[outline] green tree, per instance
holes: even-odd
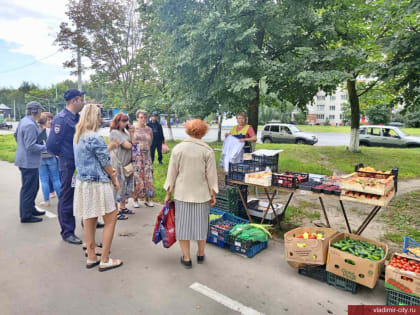
[[[391,111],[389,107],[385,105],[381,104],[369,107],[366,112],[368,118],[370,123],[375,124],[388,124],[390,120]]]

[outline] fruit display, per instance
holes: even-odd
[[[245,183],[256,184],[256,185],[267,186],[271,186],[272,178],[272,173],[268,171],[263,171],[265,172],[261,172],[251,173],[245,174]]]
[[[341,189],[340,187],[336,185],[326,184],[322,184],[312,187],[312,191],[315,192],[320,193],[331,194],[340,195],[341,193]]]
[[[279,174],[275,173],[274,175],[273,173],[272,184],[274,186],[289,188],[296,189],[300,183],[307,182],[309,178],[309,174],[305,173],[298,173],[286,171],[286,172]]]
[[[384,179],[382,178],[369,177],[365,176],[361,176],[357,173],[355,173],[342,177],[340,183],[340,187],[345,190],[354,191],[371,194],[378,195],[384,195],[391,190],[394,186],[394,177],[390,176]]]
[[[346,200],[355,202],[359,202],[369,204],[381,206],[386,206],[394,196],[394,189],[390,189],[385,196],[377,195],[355,191],[351,191],[343,190],[342,191],[340,199],[342,200]]]
[[[397,255],[394,255],[391,260],[390,259],[389,266],[390,266],[403,270],[411,272],[418,274],[420,274],[420,262],[418,261]],[[411,282],[413,282],[412,278],[405,277],[408,279],[404,279]]]
[[[324,239],[324,235],[321,233],[315,233],[305,232],[300,234],[295,238],[312,239]]]
[[[210,214],[209,216],[209,220],[210,222],[218,219],[222,217],[224,215]]]
[[[420,257],[420,247],[408,247],[407,249],[409,253],[411,253],[417,256],[418,257]]]
[[[357,257],[368,259],[374,261],[378,261],[384,258],[385,253],[383,247],[375,245],[368,242],[355,239],[350,239],[348,236],[336,242],[332,243],[331,246],[342,251],[347,252]]]

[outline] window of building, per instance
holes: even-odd
[[[344,95],[341,95],[341,99],[343,100],[347,100],[348,96],[346,94],[342,94]]]
[[[325,110],[325,105],[317,105],[317,110],[321,111]]]
[[[331,106],[329,106],[329,110],[331,111],[335,111],[336,109],[335,105]]]
[[[344,117],[342,113],[340,115],[340,119],[344,119],[342,118]]]
[[[317,96],[317,100],[325,100],[326,98],[326,96]]]
[[[329,115],[329,120],[334,120],[335,119],[335,115]]]
[[[325,114],[318,114],[316,115],[317,119],[323,120],[325,116],[323,115]]]
[[[333,101],[337,100],[336,99],[336,96],[330,96],[330,100]]]
[[[272,125],[270,131],[273,132],[279,132],[279,126],[277,125]]]

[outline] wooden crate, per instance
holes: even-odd
[[[385,196],[390,190],[394,188],[394,177],[390,176],[385,179],[378,179],[366,177],[360,177],[357,173],[353,173],[342,177],[340,183],[340,187],[342,190],[353,191],[377,195]],[[376,186],[372,186],[364,185],[361,183],[354,183],[349,182],[350,180],[358,178],[364,181],[374,181],[378,184]]]
[[[377,199],[372,199],[356,197],[347,196],[345,195],[346,191],[342,189],[342,194],[340,197],[341,200],[346,201],[356,202],[366,204],[377,206],[386,207],[392,199],[394,197],[395,193],[394,191],[387,196],[383,196],[380,198],[376,200]]]
[[[261,178],[257,178],[253,177],[253,175],[261,173],[266,173],[264,172],[258,172],[256,173],[251,173],[245,174],[245,183],[253,184],[263,186],[270,187],[272,183],[272,175],[266,175]]]

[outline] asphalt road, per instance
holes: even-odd
[[[350,138],[350,134],[342,133],[312,133],[317,136],[319,140],[316,145],[329,146],[336,146],[348,145]],[[184,140],[187,136],[183,127],[173,127],[172,130],[173,136],[175,140]],[[203,139],[204,141],[211,142],[217,141],[218,128],[210,128],[210,129]],[[109,128],[101,128],[100,133],[104,136],[109,136]],[[169,128],[163,128],[165,137],[168,138],[169,136]],[[261,143],[261,131],[258,131],[257,136],[258,142]],[[224,134],[230,130],[228,129],[222,129],[222,139],[224,139]]]
[[[1,212],[0,229],[0,302],[2,315],[17,314],[185,314],[269,314],[313,315],[347,314],[347,304],[385,304],[384,282],[380,280],[374,290],[362,288],[354,295],[317,281],[301,276],[287,264],[284,258],[283,240],[270,241],[267,248],[250,260],[213,245],[206,246],[206,262],[202,265],[193,264],[192,270],[185,270],[179,263],[181,253],[177,243],[169,249],[163,249],[161,244],[155,246],[151,240],[155,219],[160,207],[141,208],[126,221],[118,221],[111,257],[124,259],[124,264],[121,268],[103,273],[85,268],[85,259],[81,246],[70,245],[60,240],[56,211],[56,198],[48,209],[48,217],[44,217],[44,222],[33,224],[20,224],[18,214],[18,200],[20,185],[19,170],[11,164],[0,161],[0,208]],[[83,237],[83,233],[77,221],[76,235]],[[36,202],[42,201],[40,191]],[[192,253],[196,253],[196,246],[192,245]],[[100,241],[101,230],[96,234]]]

